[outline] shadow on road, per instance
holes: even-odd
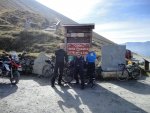
[[[6,83],[8,84],[4,83],[0,83],[0,99],[4,98],[16,92],[18,88],[18,87],[19,86],[10,84]]]
[[[63,101],[61,100],[58,101],[58,104],[62,111],[65,112],[64,107],[69,108],[69,109],[74,108],[75,109],[77,113],[84,113],[81,108],[78,107],[82,104],[80,100],[78,95],[77,94],[73,95],[68,91],[69,89],[70,88],[66,88],[60,89],[63,91],[61,91],[56,88],[55,87],[55,91],[58,95],[59,94],[60,97],[62,97]]]
[[[50,85],[50,78],[39,77],[36,75],[22,75],[21,78],[21,80],[33,80],[39,84],[39,85],[44,86]]]
[[[106,80],[104,80],[100,82],[104,82],[106,81],[119,86],[124,88],[135,93],[143,94],[148,95],[150,94],[150,85],[143,83],[139,81],[134,80],[124,81],[123,82],[121,81],[109,79]],[[38,83],[39,85],[44,86],[52,84],[50,82],[50,78],[40,78],[35,75],[31,75],[29,76],[25,76],[21,77],[21,79],[26,80],[31,80],[31,79]],[[145,81],[145,79],[143,76],[141,80],[143,80],[143,77]]]
[[[131,103],[117,95],[100,86],[101,85],[97,85],[95,89],[87,88],[85,90],[81,90],[79,89],[81,88],[72,86],[73,89],[71,89],[68,87],[64,87],[60,90],[56,88],[54,89],[57,94],[64,100],[62,101],[58,101],[58,104],[63,112],[65,112],[64,107],[71,109],[72,108],[73,110],[74,108],[77,113],[89,112],[96,113],[147,113],[147,112],[138,107],[132,103]],[[85,107],[87,109],[89,109],[89,111],[85,111]]]
[[[117,81],[111,81],[110,83],[114,84],[121,87],[126,89],[132,92],[140,94],[149,95],[150,95],[150,85],[148,84],[143,83],[139,81],[134,80],[131,80],[127,81],[123,81],[125,82]]]
[[[128,101],[108,90],[104,88],[99,85],[97,85],[95,89],[88,88],[88,87],[83,90],[80,89],[80,86],[70,85],[66,87],[62,87],[59,89],[58,87],[54,88],[55,92],[63,99],[58,101],[57,102],[62,112],[65,112],[65,108],[72,109],[73,109],[78,113],[82,113],[86,112],[85,109],[89,109],[90,112],[95,113],[147,113],[147,112],[143,110],[143,109]],[[143,94],[148,95],[150,94],[150,89],[149,85],[138,81],[132,80],[127,81],[123,82],[118,81],[114,80],[110,80],[106,82],[109,82],[116,85],[117,85],[135,93]],[[49,78],[39,78],[36,76],[28,76],[30,77],[25,76],[21,78],[24,80],[33,80],[42,86],[45,86],[50,85],[50,81]]]

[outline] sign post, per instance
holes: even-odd
[[[63,26],[65,29],[66,44],[66,48],[68,55],[76,56],[79,53],[83,55],[83,56],[87,54],[89,50],[90,46],[91,48],[92,38],[92,29],[94,29],[94,24],[66,24],[68,25],[63,25]]]

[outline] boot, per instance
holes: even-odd
[[[85,86],[84,82],[81,82],[81,89],[84,89],[85,87]]]
[[[82,91],[85,87],[84,85],[81,85],[81,86]]]
[[[60,78],[58,81],[58,85],[61,86],[63,86],[63,83],[62,85]]]
[[[54,82],[55,84],[55,79],[53,77],[51,80],[51,87],[55,87]]]
[[[79,80],[78,82],[77,80],[75,84],[79,84]]]

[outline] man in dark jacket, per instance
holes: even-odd
[[[80,76],[81,82],[81,89],[84,89],[84,71],[83,73],[84,69],[84,59],[80,54],[79,52],[75,58],[74,62],[75,72],[75,78],[77,85],[79,82],[78,74]]]
[[[61,82],[63,74],[64,65],[65,61],[64,63],[65,60],[67,63],[68,59],[67,54],[64,50],[63,47],[63,45],[60,45],[60,49],[56,50],[55,53],[56,58],[54,71],[54,75],[51,80],[51,86],[54,87],[56,77],[58,76],[58,69],[59,71],[59,72],[58,85],[60,85],[61,87],[62,83]]]

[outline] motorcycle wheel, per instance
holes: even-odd
[[[132,78],[136,80],[138,80],[141,76],[141,72],[140,68],[137,67],[133,69],[135,70],[132,71]]]
[[[10,80],[11,84],[16,85],[19,81],[20,77],[20,73],[18,71],[14,71],[16,72],[13,72],[13,78],[10,78]]]

